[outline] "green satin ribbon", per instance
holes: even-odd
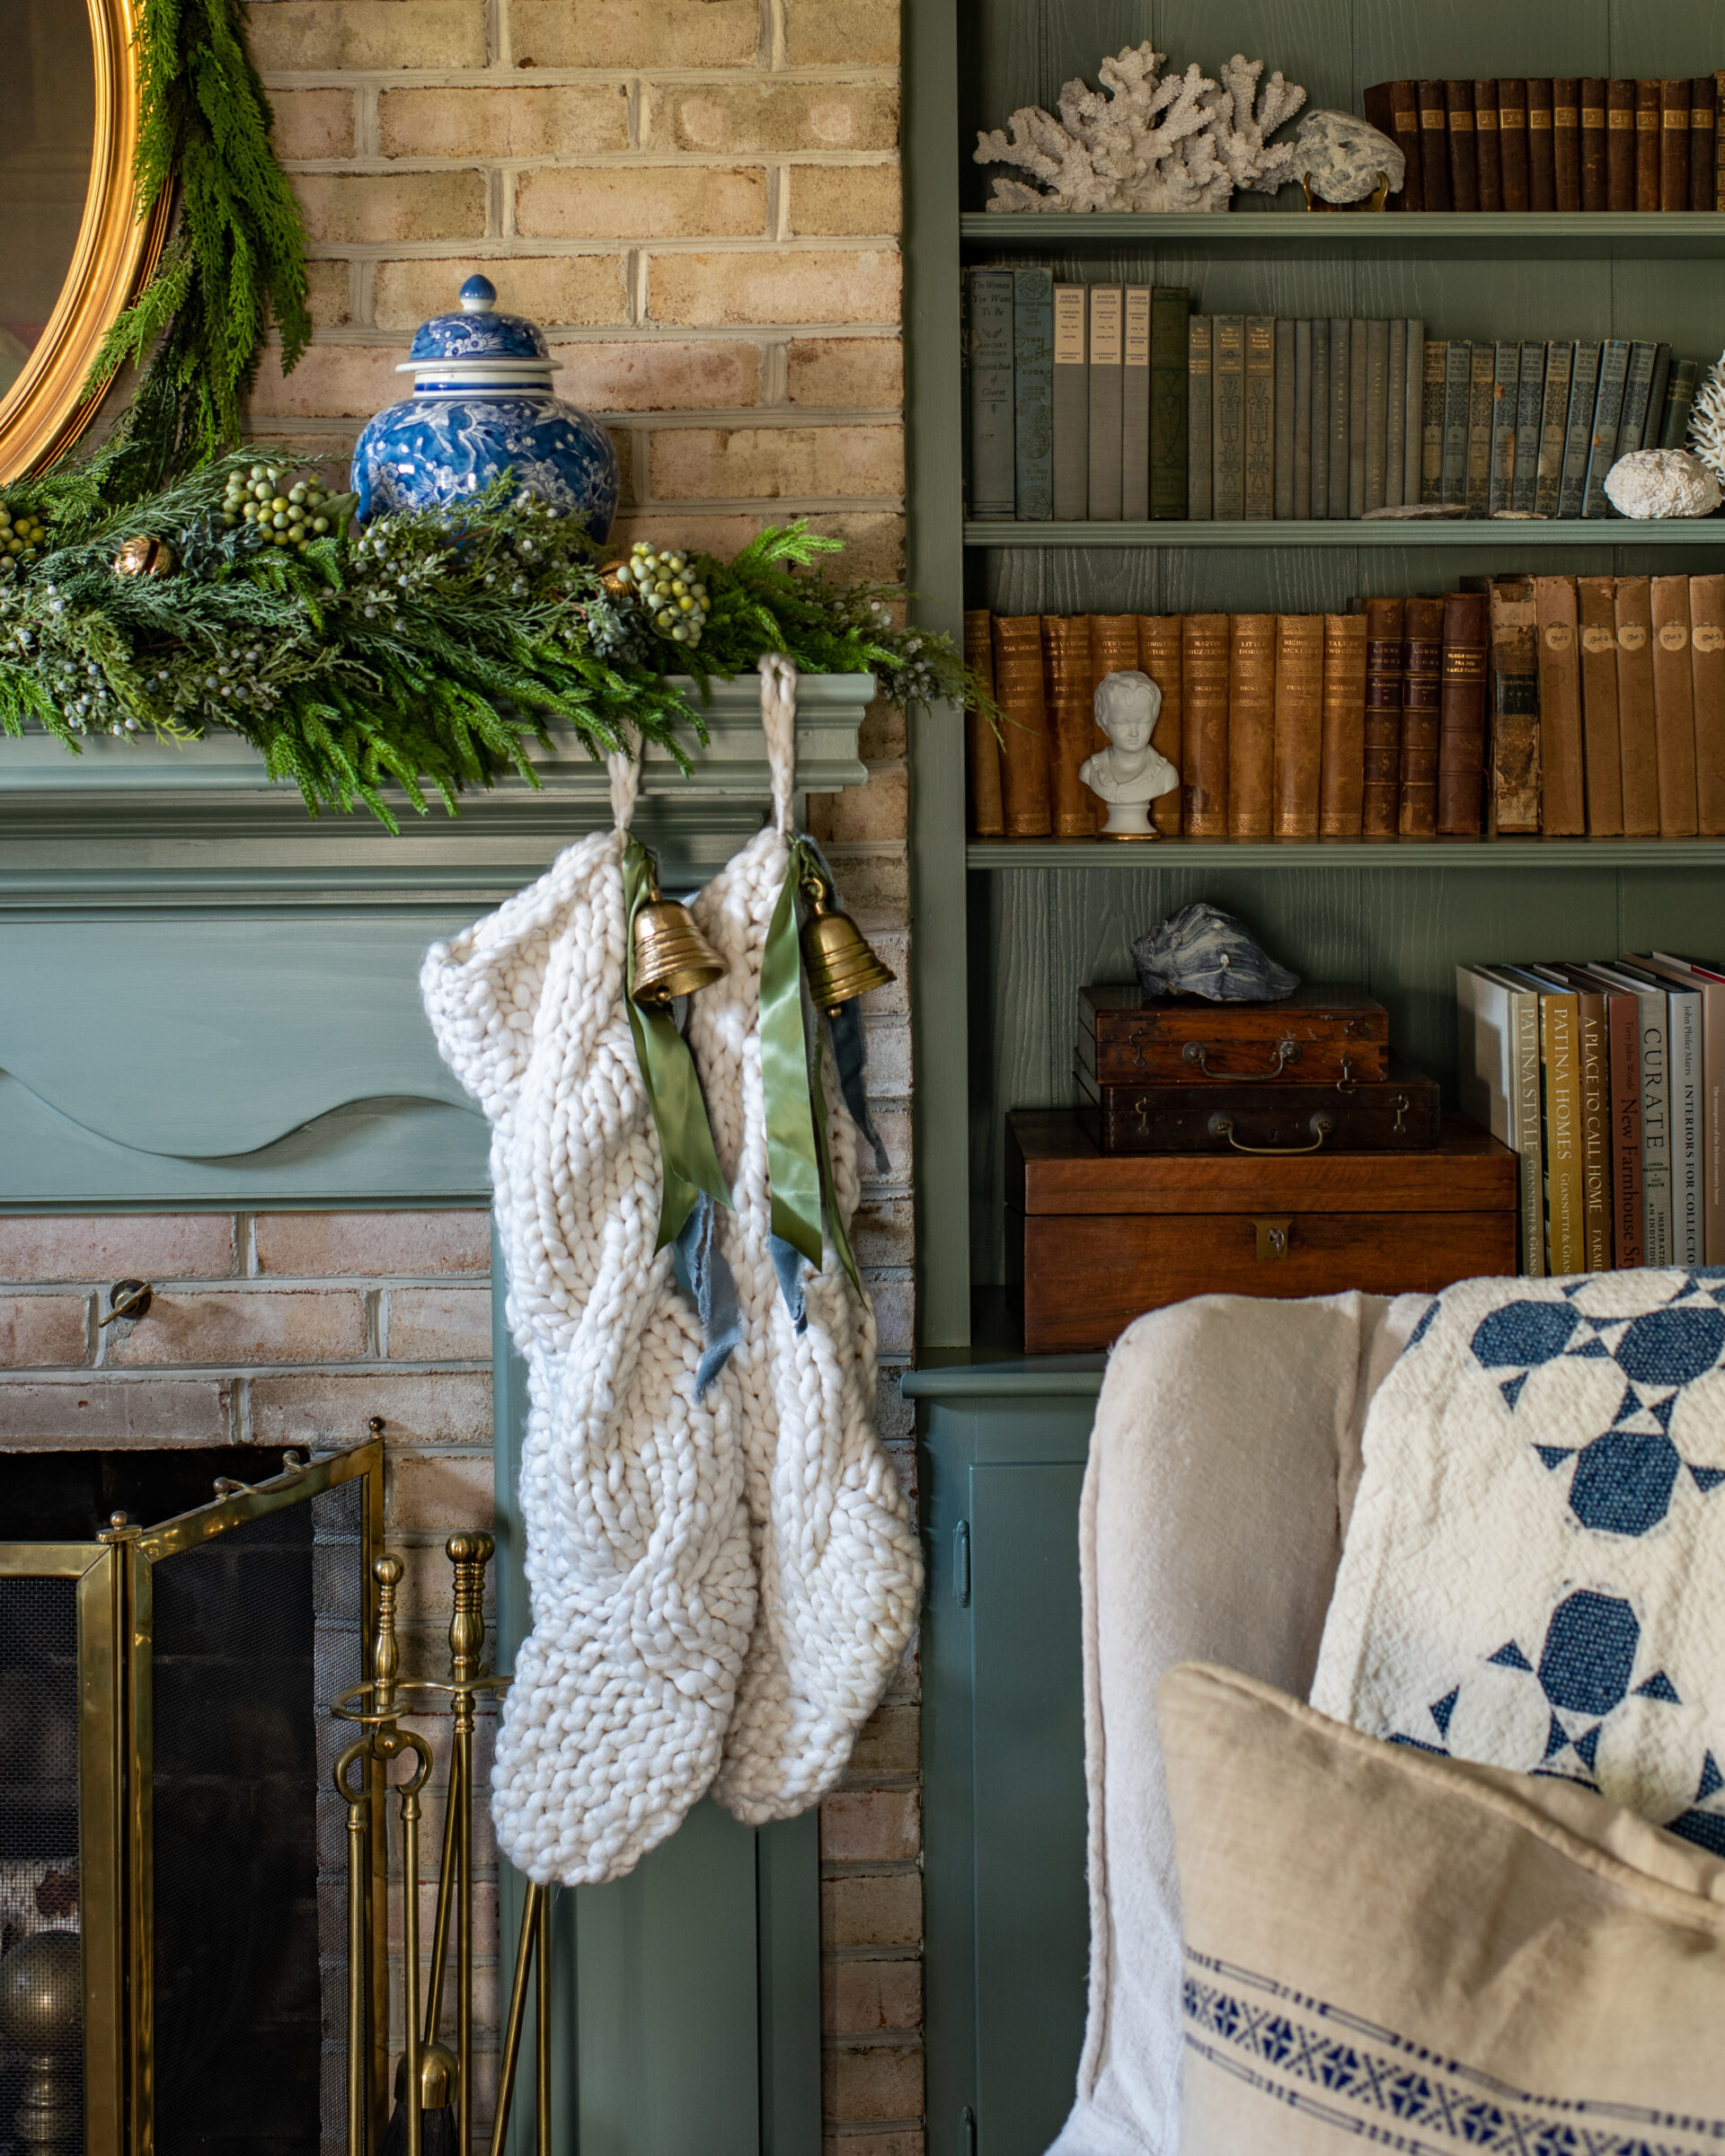
[[[719,1204],[729,1206],[731,1200],[720,1169],[703,1098],[689,1047],[666,1005],[641,1004],[635,999],[634,922],[641,906],[652,897],[656,884],[653,859],[645,847],[631,835],[622,862],[625,900],[626,1001],[642,1082],[658,1131],[663,1167],[663,1188],[655,1252],[674,1241],[693,1211],[698,1193],[704,1191]]]
[[[772,1231],[820,1270],[823,1262],[822,1216],[844,1268],[860,1294],[861,1279],[835,1197],[826,1140],[827,1118],[820,1073],[820,1039],[817,1022],[811,1033],[804,992],[797,896],[800,888],[813,894],[821,881],[813,857],[802,840],[791,841],[789,870],[769,927],[763,959],[760,1021]]]

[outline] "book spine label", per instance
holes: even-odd
[[[1447,343],[1438,340],[1428,340],[1423,346],[1420,414],[1420,473],[1418,499],[1422,503],[1437,504],[1442,500],[1443,468],[1446,433],[1446,390]]]
[[[1589,1273],[1612,1269],[1612,1219],[1609,1072],[1604,994],[1585,992],[1578,994],[1577,1063],[1579,1087],[1579,1135],[1582,1191],[1584,1265]]]
[[[1088,514],[1090,521],[1119,522],[1121,516],[1121,457],[1123,408],[1123,295],[1121,287],[1093,285],[1089,287],[1089,387]]]
[[[970,830],[978,838],[998,838],[1005,835],[1000,744],[991,723],[981,712],[967,712],[967,770]],[[995,694],[991,615],[986,609],[966,610],[963,620],[965,661],[981,679],[990,696]]]
[[[1710,75],[1693,78],[1690,84],[1688,208],[1693,211],[1712,211],[1715,207],[1715,176],[1714,172],[1716,122],[1714,78]]]
[[[1526,341],[1520,346],[1517,363],[1517,385],[1510,507],[1525,515],[1535,511],[1543,402],[1545,355],[1544,344]]]
[[[1659,760],[1655,717],[1650,579],[1643,575],[1614,579],[1614,606],[1617,649],[1617,677],[1623,835],[1633,837],[1655,836],[1659,834]]]
[[[1481,208],[1472,81],[1449,81],[1445,84],[1446,119],[1452,208],[1457,211],[1476,212]]]
[[[1019,521],[1047,521],[1053,516],[1053,279],[1048,270],[1032,267],[1013,271],[1015,513]]]
[[[1275,661],[1274,779],[1273,831],[1278,838],[1316,839],[1319,831],[1323,673],[1323,617],[1316,615],[1278,616]]]
[[[1499,78],[1498,84],[1500,157],[1504,210],[1522,213],[1529,208],[1529,189],[1526,86],[1524,79]]]
[[[1274,325],[1273,515],[1277,520],[1292,520],[1295,515],[1296,405],[1296,324],[1292,319],[1278,319]]]
[[[1292,424],[1293,469],[1291,517],[1296,520],[1309,520],[1312,513],[1312,464],[1313,323],[1307,319],[1294,323],[1294,365]],[[1278,407],[1278,446],[1279,456],[1281,416]]]
[[[1243,425],[1243,515],[1249,520],[1269,520],[1274,513],[1275,475],[1274,446],[1275,408],[1275,319],[1252,316],[1245,323],[1245,366]]]
[[[1439,599],[1410,598],[1404,614],[1402,747],[1399,832],[1404,837],[1429,837],[1436,834],[1438,745],[1440,726],[1443,601]]]
[[[1483,594],[1456,593],[1445,597],[1438,788],[1438,831],[1441,835],[1474,835],[1482,831],[1487,641],[1486,600]]]
[[[1688,990],[1668,994],[1669,1118],[1672,1145],[1673,1263],[1697,1266],[1703,1261],[1704,1224],[1703,1180],[1703,1051],[1700,994]]]
[[[1194,838],[1223,838],[1227,835],[1229,617],[1224,614],[1183,616],[1182,666],[1184,707],[1182,776],[1184,831]]]
[[[1579,84],[1580,208],[1587,212],[1604,212],[1607,206],[1606,79],[1584,77]]]
[[[1494,411],[1495,346],[1482,343],[1471,346],[1470,389],[1467,422],[1467,451],[1465,501],[1469,516],[1483,518],[1489,514]]]
[[[1610,80],[1606,86],[1606,208],[1613,211],[1632,212],[1635,207],[1635,118],[1636,85],[1632,80]]]
[[[1416,86],[1424,202],[1426,211],[1448,211],[1453,206],[1450,182],[1446,129],[1445,84],[1438,80],[1420,80]]]
[[[1532,585],[1526,579],[1493,578],[1489,595],[1489,703],[1491,725],[1487,801],[1489,828],[1495,834],[1536,834],[1540,827],[1540,707],[1535,607]]]
[[[1542,577],[1532,579],[1537,622],[1537,689],[1542,772],[1542,828],[1545,835],[1575,835],[1585,832],[1582,726],[1577,595],[1574,579],[1564,577]]]
[[[1527,108],[1529,184],[1529,208],[1535,212],[1547,212],[1556,209],[1553,129],[1553,86],[1550,78],[1529,78],[1526,83]]]
[[[1493,79],[1473,82],[1474,125],[1480,210],[1496,213],[1503,208],[1502,181],[1497,81]]]
[[[1089,415],[1085,287],[1057,285],[1054,289],[1054,362],[1052,378],[1053,517],[1061,521],[1084,521],[1088,514]]]
[[[1096,744],[1090,623],[1085,615],[1042,616],[1044,684],[1052,834],[1057,840],[1093,836],[1096,826],[1096,802],[1079,777],[1080,767],[1092,754]]]
[[[1684,211],[1689,207],[1689,83],[1686,79],[1660,81],[1660,208],[1664,211]]]
[[[1556,517],[1559,507],[1564,448],[1567,437],[1568,409],[1575,347],[1570,343],[1547,343],[1540,440],[1535,478],[1535,512],[1544,518]]]
[[[1441,499],[1445,505],[1464,507],[1467,499],[1469,409],[1471,387],[1471,347],[1465,342],[1451,340],[1446,349],[1442,464]]]
[[[1641,1100],[1640,1080],[1640,1009],[1638,997],[1620,990],[1607,990],[1606,997],[1611,1108],[1613,1243],[1614,1263],[1619,1269],[1639,1267],[1646,1262],[1645,1215],[1642,1168]]]
[[[1582,516],[1597,519],[1612,514],[1605,490],[1605,479],[1619,453],[1619,435],[1630,350],[1628,340],[1611,339],[1603,345],[1584,490]]]
[[[1218,315],[1213,318],[1214,366],[1213,379],[1213,516],[1217,520],[1239,521],[1244,514],[1244,318],[1238,315]]]
[[[1002,728],[1000,745],[1004,835],[1011,839],[1050,835],[1048,743],[1040,618],[995,616],[993,623],[995,694],[1008,723]]]
[[[1387,85],[1391,126],[1386,131],[1402,151],[1407,163],[1402,188],[1397,199],[1402,211],[1418,212],[1426,207],[1420,152],[1417,84],[1410,79],[1394,81]]]
[[[1316,319],[1312,323],[1313,364],[1309,427],[1311,440],[1311,517],[1316,519],[1329,518],[1330,419],[1330,325],[1326,319]]]
[[[1516,993],[1512,998],[1515,1032],[1514,1047],[1513,1144],[1520,1168],[1519,1207],[1523,1275],[1542,1277],[1546,1270],[1542,1132],[1539,997],[1530,991]]]
[[[1584,502],[1588,462],[1591,446],[1601,348],[1597,342],[1578,342],[1574,350],[1558,509],[1560,518],[1579,518]]]
[[[1367,630],[1362,834],[1368,836],[1393,836],[1398,831],[1401,793],[1404,602],[1398,598],[1369,598],[1366,605]]]
[[[1689,579],[1683,575],[1653,577],[1650,581],[1650,612],[1660,835],[1668,837],[1695,835],[1698,824],[1693,666],[1690,646]]]
[[[1661,200],[1661,136],[1660,83],[1657,80],[1641,79],[1636,84],[1635,210],[1639,212],[1659,211]]]
[[[1694,719],[1698,831],[1704,835],[1725,835],[1725,576],[1712,574],[1690,578],[1691,651]]]
[[[1492,514],[1512,508],[1517,436],[1520,345],[1501,340],[1493,347],[1492,410],[1490,448],[1489,507]]]
[[[1265,838],[1271,834],[1273,790],[1276,616],[1269,614],[1235,614],[1230,617],[1230,656],[1228,740],[1228,832],[1234,838]]]
[[[1555,993],[1540,996],[1541,1047],[1543,1065],[1549,1269],[1555,1277],[1586,1270],[1579,1133],[1579,1084],[1575,997]]]
[[[1149,514],[1155,519],[1182,519],[1189,516],[1189,293],[1184,287],[1155,287],[1150,295],[1149,381]]]
[[[1365,392],[1363,497],[1361,512],[1383,507],[1386,504],[1389,435],[1391,323],[1376,318],[1365,323]]]
[[[1410,317],[1406,324],[1405,354],[1404,433],[1402,446],[1402,503],[1407,507],[1420,503],[1423,498],[1422,472],[1424,413],[1425,340],[1423,322]]]
[[[1151,516],[1151,391],[1152,294],[1147,287],[1127,287],[1124,292],[1121,451],[1121,520],[1139,523]],[[1181,496],[1184,490],[1184,456],[1181,465]],[[1181,384],[1183,392],[1184,346],[1181,342]]]
[[[1321,764],[1320,834],[1327,837],[1359,836],[1362,829],[1364,774],[1367,620],[1363,614],[1326,614],[1323,618],[1324,645]]]
[[[1620,836],[1623,831],[1621,753],[1618,715],[1616,643],[1613,578],[1578,578],[1576,586],[1586,774],[1586,820],[1590,836]]]
[[[974,517],[1010,519],[1014,516],[1013,393],[1013,271],[973,270],[969,278],[971,456],[971,512]]]
[[[1552,142],[1554,208],[1559,211],[1579,212],[1581,207],[1579,84],[1576,78],[1556,78],[1552,84]]]
[[[1183,770],[1183,689],[1181,667],[1182,620],[1181,616],[1138,616],[1138,667],[1158,686],[1162,704],[1152,736],[1152,746],[1178,771]],[[1152,825],[1161,835],[1180,836],[1183,825],[1181,791],[1176,788],[1150,803]]]
[[[1191,316],[1188,330],[1187,395],[1188,451],[1188,517],[1194,520],[1210,520],[1213,516],[1212,466],[1212,317]]]
[[[1329,517],[1344,519],[1349,514],[1349,462],[1350,450],[1349,428],[1351,384],[1351,323],[1347,318],[1331,318],[1330,326]]]

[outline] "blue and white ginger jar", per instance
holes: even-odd
[[[461,312],[435,316],[420,326],[402,372],[413,375],[413,395],[376,414],[356,444],[351,476],[361,519],[398,510],[459,504],[510,469],[523,490],[562,509],[580,514],[596,542],[606,539],[618,501],[619,471],[615,446],[597,420],[552,394],[553,362],[541,330],[530,321],[495,311],[496,289],[485,277],[474,274],[460,287]]]

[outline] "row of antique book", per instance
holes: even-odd
[[[1402,187],[1389,198],[1390,206],[1406,211],[1663,211],[1725,209],[1725,70],[1713,75],[1676,80],[1582,78],[1393,81],[1373,85],[1363,93],[1366,117],[1402,147],[1408,163]]]
[[[1604,486],[1613,462],[1632,449],[1684,446],[1703,367],[1650,339],[1473,342],[1430,338],[1419,319],[1295,319],[1234,314],[1190,315],[1185,287],[1057,284],[1047,267],[967,272],[968,503],[975,519],[1097,521],[1358,518],[1425,503],[1474,517],[1605,517],[1613,514]]]
[[[1725,970],[1711,962],[1651,952],[1603,963],[1457,966],[1461,1108],[1517,1153],[1520,1171],[1521,1272],[1560,1276],[1630,1267],[1725,1264]]]
[[[1181,789],[1150,804],[1157,834],[1220,841],[1514,835],[1725,836],[1725,575],[1655,577],[1491,577],[1444,596],[1358,598],[1342,614],[965,615],[967,658],[986,678],[1008,722],[998,732],[973,715],[969,738],[971,828],[978,838],[1093,838],[1106,814],[1078,778],[1081,764],[1107,741],[1094,722],[1094,689],[1107,674],[1132,668],[1149,676],[1161,695],[1153,746],[1181,773]]]

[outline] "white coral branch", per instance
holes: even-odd
[[[1725,355],[1712,365],[1694,397],[1688,429],[1688,447],[1717,479],[1725,483]]]
[[[1249,62],[1237,53],[1218,71],[1223,87],[1216,102],[1217,154],[1234,188],[1271,192],[1296,177],[1296,146],[1292,142],[1271,146],[1266,138],[1305,105],[1307,94],[1302,86],[1287,84],[1278,69],[1259,96],[1256,89],[1264,66],[1263,61]]]

